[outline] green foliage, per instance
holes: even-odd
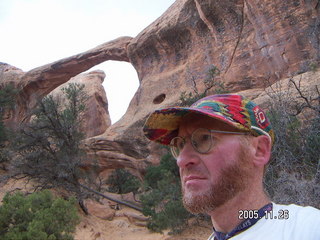
[[[151,166],[147,168],[144,183],[146,191],[141,197],[144,215],[149,216],[148,228],[153,231],[161,232],[165,229],[171,229],[172,233],[178,233],[182,231],[186,225],[186,221],[191,215],[187,212],[183,206],[181,198],[181,190],[179,172],[175,159],[171,155],[169,152],[162,157],[159,166]]]
[[[316,72],[318,70],[319,66],[318,62],[311,62],[309,65],[309,70],[313,72]]]
[[[113,171],[109,178],[108,177],[107,183],[109,186],[108,191],[115,193],[122,194],[128,193],[131,192],[136,193],[138,190],[140,186],[140,182],[137,177],[133,176],[130,172],[124,169],[115,169],[117,170]]]
[[[318,117],[312,120],[310,125],[309,127],[309,131],[306,137],[305,146],[306,151],[307,155],[307,159],[317,172],[314,174],[317,174],[320,176],[320,126],[320,116],[318,116]]]
[[[180,99],[180,104],[178,105],[183,106],[189,106],[193,104],[193,103],[206,96],[205,93],[199,94],[201,95],[194,93],[196,94],[190,93],[192,92],[187,93],[186,91],[183,91],[180,96],[179,101]]]
[[[217,66],[211,65],[209,69],[206,74],[206,76],[203,82],[205,86],[205,90],[201,93],[199,93],[194,77],[192,77],[193,85],[194,83],[193,93],[191,92],[187,93],[186,91],[182,92],[179,99],[180,103],[179,105],[182,106],[189,106],[196,102],[198,100],[206,96],[207,96],[209,89],[210,91],[213,87],[213,93],[211,94],[221,94],[226,93],[228,92],[223,82],[219,81],[216,80],[216,77],[220,75],[220,71]]]
[[[0,113],[4,113],[2,112],[7,108],[11,108],[14,106],[15,102],[15,98],[14,98],[17,93],[17,90],[11,85],[6,85],[2,87],[0,85]]]
[[[17,193],[12,195],[8,194],[3,198],[3,203],[0,207],[0,233],[1,239],[6,240],[18,239],[25,240],[57,240],[55,239],[69,240],[73,239],[72,234],[75,230],[76,225],[79,223],[79,218],[75,204],[75,199],[65,200],[58,198],[54,199],[52,195],[49,191],[41,191],[25,196],[21,193]]]
[[[215,78],[219,75],[220,75],[220,71],[216,66],[212,65],[208,70],[206,80],[205,78],[204,83],[206,87],[205,93],[206,95],[207,91],[213,88],[214,88],[213,93],[214,94],[223,94],[228,93],[228,92],[224,84],[225,83],[221,81],[217,81]]]
[[[319,134],[320,130],[319,117],[315,115],[313,118],[309,119],[308,124],[296,115],[290,112],[290,107],[298,103],[287,101],[289,102],[281,103],[285,106],[273,107],[272,106],[268,112],[268,116],[276,133],[276,141],[274,146],[272,156],[273,154],[274,164],[280,169],[285,169],[288,171],[298,171],[307,178],[315,174],[314,170],[317,168],[319,157],[319,145],[320,141]]]
[[[0,86],[0,163],[3,163],[8,161],[9,159],[7,147],[7,142],[9,138],[10,133],[8,129],[5,126],[3,120],[4,115],[6,111],[14,107],[15,101],[15,95],[17,94],[17,90],[11,85],[6,85],[1,88]]]
[[[293,84],[299,94],[299,98],[293,98],[283,93],[272,96],[268,113],[267,113],[276,134],[276,140],[273,147],[271,163],[269,165],[266,172],[265,183],[266,188],[273,200],[273,201],[286,204],[291,203],[295,203],[303,205],[311,205],[316,207],[320,207],[319,203],[320,191],[319,185],[320,177],[320,117],[319,92],[315,94],[310,92],[302,91],[300,84]],[[308,114],[306,119],[302,109],[308,109]]]
[[[13,149],[18,154],[13,164],[16,175],[21,175],[34,180],[40,187],[45,189],[55,187],[60,187],[69,191],[75,192],[80,199],[82,192],[79,183],[80,176],[82,177],[80,169],[82,163],[87,157],[85,153],[80,147],[81,141],[84,137],[80,129],[82,121],[82,114],[85,109],[87,97],[83,89],[85,85],[74,84],[70,84],[62,90],[64,94],[64,98],[55,98],[51,95],[44,98],[35,110],[31,122],[24,126],[13,142]]]
[[[144,179],[144,184],[145,184],[147,188],[155,189],[158,188],[158,181],[160,181],[167,176],[167,175],[172,177],[174,181],[174,182],[179,181],[179,170],[175,160],[170,153],[166,153],[168,154],[163,155],[160,162],[160,165],[156,166],[150,166],[146,169],[146,173]]]
[[[278,159],[282,157],[287,157],[291,159],[291,163],[296,162],[298,162],[296,158],[299,154],[299,146],[301,143],[302,139],[298,130],[300,126],[300,122],[296,116],[292,116],[277,108],[271,107],[267,114],[270,120],[273,124],[273,130],[277,133],[276,138],[276,143],[273,148],[273,158]],[[290,163],[290,167],[294,166]],[[281,163],[285,163],[282,160]],[[277,162],[280,163],[280,161]]]

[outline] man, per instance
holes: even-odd
[[[169,145],[179,168],[181,180],[184,206],[192,213],[205,213],[210,214],[214,230],[209,239],[257,240],[290,240],[320,240],[320,211],[311,207],[302,207],[295,205],[279,205],[271,202],[263,187],[263,179],[266,167],[270,158],[272,145],[275,138],[271,124],[262,109],[254,103],[239,95],[233,94],[207,96],[187,108],[179,107],[156,110],[148,119],[144,127],[144,133],[151,140],[165,145]]]

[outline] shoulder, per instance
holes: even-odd
[[[254,225],[245,231],[231,239],[238,240],[246,240],[250,239],[269,240],[271,239],[276,240],[320,240],[320,210],[312,207],[304,207],[292,204],[288,205],[282,205],[273,203],[273,213],[261,219]]]
[[[300,220],[314,219],[314,218],[319,221],[320,221],[320,210],[313,207],[307,206],[299,206],[294,204],[286,205],[277,204],[273,204],[274,209],[273,211],[277,213],[281,212],[282,211],[287,211],[288,213],[288,219],[293,220],[299,221]]]
[[[307,206],[306,207],[300,206],[294,204],[286,205],[274,204],[274,212],[279,215],[280,214],[284,214],[284,212],[287,214],[286,219],[282,219],[284,225],[286,225],[286,228],[291,231],[292,235],[292,239],[309,239],[311,240],[320,239],[320,227],[319,229],[320,221],[320,210],[313,207]]]

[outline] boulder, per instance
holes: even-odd
[[[84,203],[88,210],[89,214],[104,220],[109,220],[109,221],[113,220],[116,211],[115,210],[110,208],[108,205],[104,205],[90,199],[86,199]]]

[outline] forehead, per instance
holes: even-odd
[[[205,128],[215,130],[233,131],[237,131],[237,129],[221,121],[204,115],[191,113],[192,114],[189,114],[184,117],[183,118],[179,128],[179,133],[184,132],[190,132],[198,128]]]

